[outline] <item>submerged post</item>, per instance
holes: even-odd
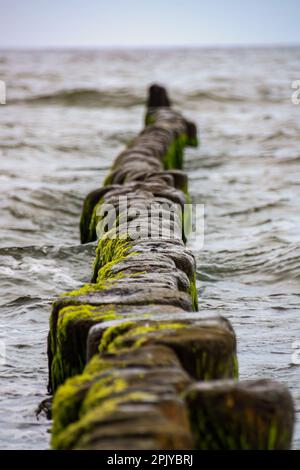
[[[269,411],[262,415],[262,395],[251,382],[234,386],[237,377],[236,338],[230,323],[224,318],[198,312],[195,259],[186,245],[181,223],[185,216],[184,207],[189,201],[187,177],[182,170],[184,147],[197,144],[196,126],[172,108],[166,90],[154,84],[149,91],[145,128],[116,159],[103,187],[92,192],[85,199],[80,224],[82,244],[98,240],[91,282],[78,290],[67,293],[54,304],[51,316],[48,343],[49,373],[49,390],[54,394],[53,411],[52,446],[56,449],[168,449],[219,448],[288,448],[291,442],[293,407],[287,391],[280,388],[291,419],[285,420],[278,413],[278,394],[268,393]],[[209,412],[214,400],[214,380],[221,381],[218,416]],[[258,442],[253,436],[253,424],[262,421]],[[268,390],[277,390],[278,384],[268,381]],[[244,389],[252,400],[240,398]],[[238,430],[242,429],[243,441],[238,441]],[[240,415],[240,400],[244,408],[244,414]],[[284,429],[284,437],[279,438],[280,428]],[[228,413],[233,425],[228,427]],[[243,419],[251,414],[254,420]],[[227,390],[231,401],[225,400]]]

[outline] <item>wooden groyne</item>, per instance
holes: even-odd
[[[184,146],[197,145],[196,127],[171,107],[166,91],[155,84],[149,91],[145,128],[116,159],[103,187],[89,194],[84,203],[80,226],[82,244],[98,240],[91,282],[78,290],[65,294],[54,303],[50,321],[48,344],[49,372],[49,390],[54,394],[53,407],[52,448],[57,449],[283,449],[290,447],[293,425],[293,405],[289,392],[280,384],[267,380],[238,382],[235,333],[227,319],[198,312],[194,255],[185,246],[184,222],[187,217],[185,207],[190,202],[187,177],[182,170]]]

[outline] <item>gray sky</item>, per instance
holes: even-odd
[[[128,46],[224,45],[259,44],[300,44],[300,0],[142,0],[0,0],[0,15],[1,19],[0,36],[0,47],[91,47]]]

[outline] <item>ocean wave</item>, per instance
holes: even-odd
[[[20,141],[22,142],[13,142],[9,143],[3,142],[0,143],[0,149],[6,150],[11,149],[16,150],[25,148],[35,150],[40,149],[40,145],[35,145],[26,143],[25,141]]]
[[[240,281],[242,275],[246,276],[244,280],[251,284],[266,282],[276,282],[289,279],[299,279],[300,275],[300,243],[283,244],[277,247],[271,247],[267,244],[263,244],[259,247],[254,246],[247,249],[234,251],[224,250],[214,254],[210,251],[203,251],[199,253],[197,263],[198,267],[197,272],[197,278],[202,281],[214,282],[226,279],[238,278]],[[255,276],[248,279],[249,275]]]
[[[34,305],[38,302],[46,300],[48,304],[50,302],[48,298],[43,298],[36,296],[24,295],[16,298],[8,302],[3,303],[2,302],[0,306],[3,308],[4,307],[13,307],[15,308],[20,306],[24,307],[26,305]]]
[[[246,101],[246,98],[241,96],[232,95],[228,94],[229,95],[223,95],[219,94],[209,91],[197,91],[191,93],[187,95],[187,98],[193,100],[197,99],[199,101],[211,101],[215,102],[226,103],[241,102]]]
[[[279,130],[269,135],[262,140],[265,141],[265,142],[279,139],[292,139],[297,138],[297,131],[295,128],[295,130],[293,133],[281,130]]]
[[[98,242],[92,242],[82,245],[83,244],[64,245],[66,244],[56,245],[40,245],[42,246],[35,245],[21,246],[23,247],[16,246],[0,247],[0,256],[12,256],[17,259],[20,259],[25,256],[32,256],[37,259],[42,258],[49,256],[52,260],[56,257],[60,259],[68,259],[70,256],[83,253],[93,255]]]
[[[104,90],[92,88],[76,88],[72,89],[65,89],[54,91],[51,93],[47,93],[19,98],[10,99],[7,105],[14,104],[49,105],[76,107],[85,107],[89,108],[98,107],[110,107],[114,108],[133,107],[140,106],[145,104],[145,95],[143,89],[140,94],[137,90],[135,91],[124,88],[109,90]],[[175,96],[174,104],[179,106],[186,102],[194,102],[229,103],[245,103],[249,102],[264,103],[279,103],[283,101],[279,98],[274,96],[264,94],[258,91],[255,95],[236,95],[228,92],[220,93],[208,90],[198,90],[182,94],[178,92]]]
[[[38,95],[20,99],[10,100],[10,104],[23,104],[46,105],[56,105],[82,107],[133,107],[143,105],[145,101],[145,97],[142,95],[134,94],[126,89],[110,90],[103,90],[79,88],[73,89],[66,89],[47,94]]]
[[[206,90],[199,90],[187,94],[184,99],[193,101],[197,100],[199,104],[202,100],[203,102],[228,103],[234,104],[235,103],[280,103],[284,102],[284,98],[281,99],[278,95],[265,94],[259,90],[254,90],[254,95],[247,93],[247,95],[242,94],[236,95],[224,91],[224,94],[218,93],[212,91]]]
[[[233,216],[246,215],[274,208],[279,207],[285,202],[286,202],[286,199],[282,198],[275,201],[268,202],[264,204],[250,206],[239,210],[227,212],[222,214],[222,216],[228,216],[232,217]]]
[[[277,163],[282,164],[291,164],[300,163],[300,154],[299,156],[291,157],[285,157],[277,158]]]

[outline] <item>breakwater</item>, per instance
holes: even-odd
[[[84,448],[101,449],[260,448],[286,448],[290,445],[293,422],[293,408],[291,398],[284,387],[268,380],[237,383],[236,341],[232,327],[226,319],[215,316],[208,317],[197,312],[197,294],[195,286],[195,264],[193,255],[185,246],[181,220],[173,206],[183,208],[189,201],[187,178],[182,169],[184,146],[197,144],[195,126],[170,107],[169,99],[162,88],[155,86],[150,89],[145,128],[117,158],[103,186],[86,197],[81,220],[81,239],[83,243],[99,239],[91,282],[59,299],[54,305],[51,317],[48,349],[49,363],[49,390],[54,393],[52,443],[53,448],[62,449]],[[149,237],[149,210],[156,204],[164,206],[151,216],[151,237]],[[139,237],[131,237],[129,227],[136,233],[137,218]],[[127,204],[125,210],[119,199],[125,197]],[[109,220],[105,217],[108,206],[111,210]],[[112,222],[108,231],[103,229],[108,222]]]

